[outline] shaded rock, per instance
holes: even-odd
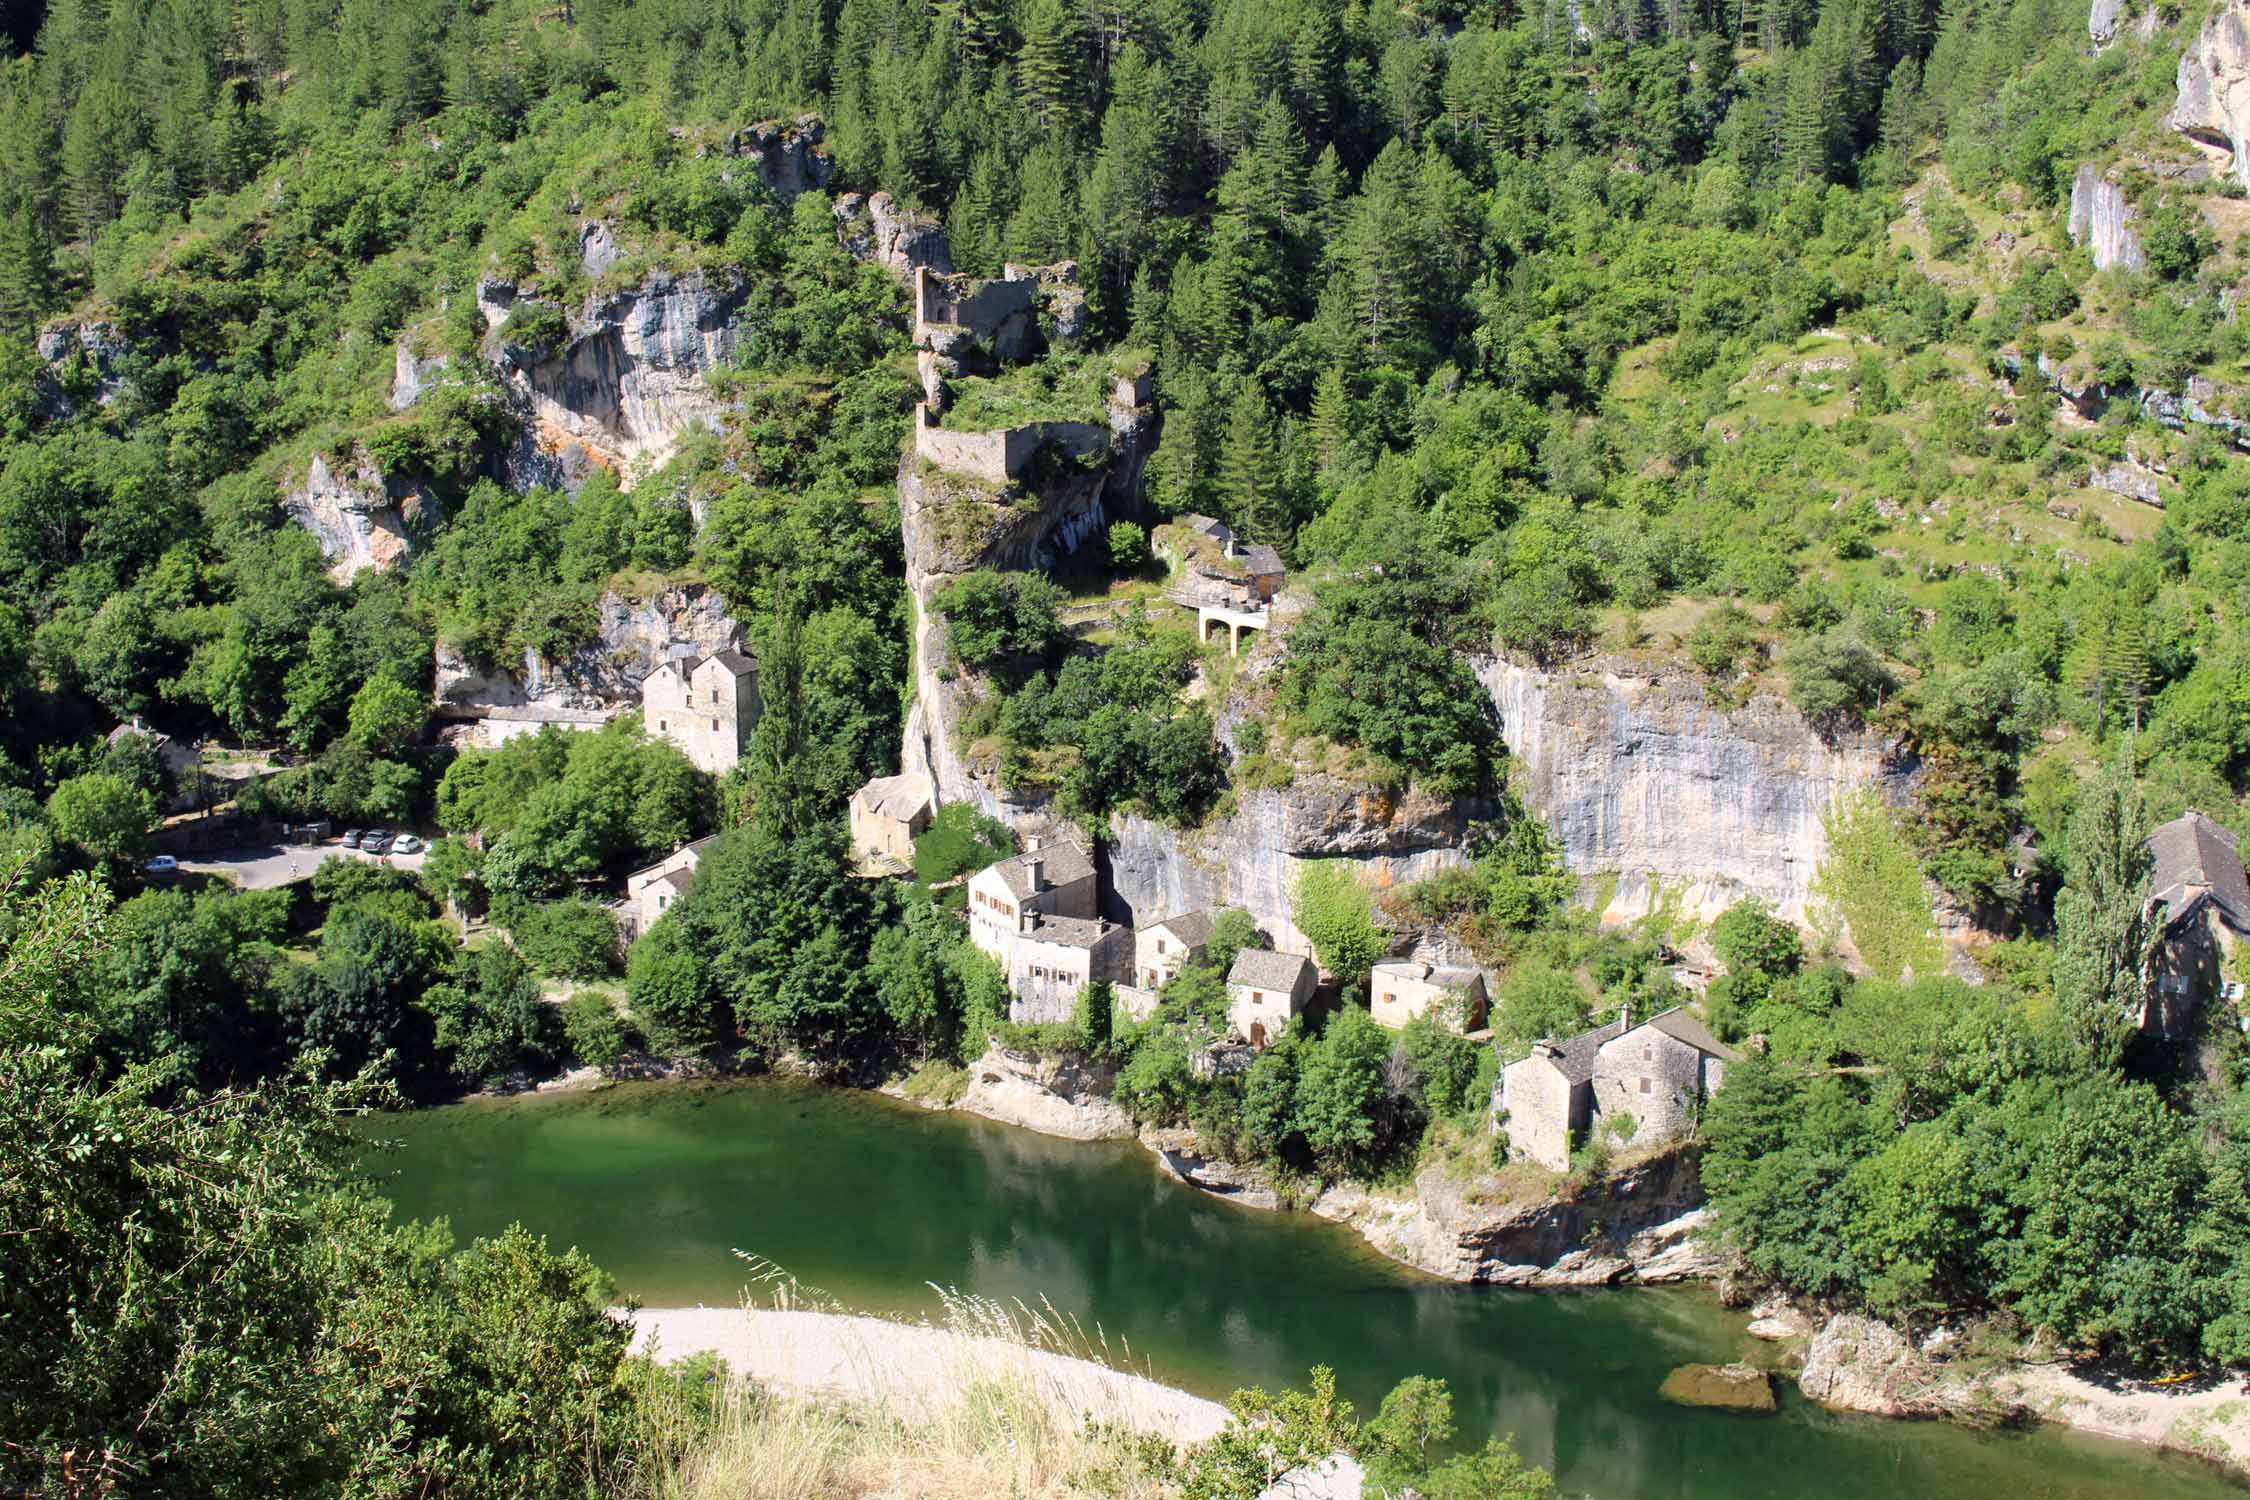
[[[686,646],[701,656],[741,643],[741,629],[720,593],[703,585],[675,585],[643,598],[629,598],[612,589],[598,601],[595,638],[561,661],[549,661],[528,651],[520,663],[477,663],[438,645],[435,656],[434,708],[443,717],[470,719],[484,717],[496,709],[599,711],[639,704],[641,682],[662,663],[673,646]]]
[[[394,410],[403,410],[411,406],[440,381],[449,364],[449,357],[443,354],[425,356],[417,354],[407,338],[401,337],[397,343],[394,356],[394,380],[387,404]]]
[[[2073,180],[2067,227],[2074,244],[2090,246],[2096,269],[2119,268],[2133,273],[2146,270],[2145,255],[2137,232],[2131,227],[2139,213],[2127,204],[2121,186],[2099,175],[2092,164],[2081,164]]]
[[[1959,1374],[1924,1355],[1891,1326],[1869,1317],[1842,1313],[1829,1319],[1809,1345],[1798,1384],[1806,1396],[1829,1407],[1895,1417],[2005,1421],[2023,1415],[2021,1403],[1984,1380]]]
[[[918,267],[941,273],[951,273],[950,242],[943,227],[933,219],[902,207],[885,191],[870,195],[844,194],[834,204],[840,243],[857,258],[877,264],[902,277],[910,276]]]
[[[623,258],[623,252],[609,223],[591,219],[580,227],[580,258],[583,271],[589,277],[597,278]]]
[[[2119,22],[2126,7],[2127,0],[2092,0],[2088,25],[2089,36],[2097,43],[2107,42],[2115,36]]]
[[[2245,186],[2250,188],[2250,160],[2245,157],[2244,144],[2250,137],[2250,0],[2225,0],[2212,13],[2199,34],[2182,55],[2176,71],[2177,100],[2167,118],[2169,125],[2222,158],[2224,170]]]
[[[1107,1096],[1115,1073],[1068,1058],[1042,1057],[993,1045],[969,1068],[970,1084],[954,1108],[1052,1136],[1078,1140],[1127,1139],[1135,1133],[1131,1117]]]
[[[1674,1369],[1661,1384],[1659,1395],[1677,1404],[1770,1414],[1778,1408],[1768,1373],[1748,1364],[1734,1363],[1725,1365],[1689,1364]]]
[[[726,139],[727,154],[752,162],[763,185],[784,198],[826,187],[834,167],[824,147],[825,124],[819,115],[804,114],[791,121],[769,121],[739,129]]]
[[[1784,1297],[1770,1297],[1751,1307],[1751,1320],[1745,1331],[1749,1336],[1769,1341],[1778,1341],[1809,1337],[1816,1331],[1816,1325],[1810,1317]]]
[[[1191,1129],[1151,1129],[1140,1132],[1139,1142],[1156,1157],[1166,1172],[1185,1184],[1249,1208],[1272,1211],[1282,1207],[1282,1199],[1260,1171],[1205,1154],[1198,1134]]]
[[[2165,502],[2156,473],[2130,461],[2093,469],[2086,482],[2089,487],[2101,490],[2160,509],[2164,508]]]
[[[114,401],[124,385],[120,365],[132,349],[112,323],[91,319],[56,323],[40,330],[34,348],[45,366],[36,383],[41,414],[51,419],[66,418],[76,409],[70,395],[73,389],[90,389],[95,404],[106,407]]]
[[[281,503],[288,518],[314,535],[338,582],[345,582],[366,568],[388,569],[426,535],[438,518],[438,507],[404,477],[383,475],[366,455],[354,449],[348,460],[332,465],[327,455],[315,452],[302,474],[284,479]]]

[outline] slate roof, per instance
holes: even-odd
[[[908,822],[931,803],[928,783],[920,776],[910,772],[871,780],[853,794],[853,804],[860,809],[899,822]]]
[[[682,854],[693,854],[700,858],[700,852],[719,836],[715,834],[688,843],[646,866],[629,873],[627,877],[628,881],[661,868],[675,860]]]
[[[1482,971],[1472,966],[1442,966],[1415,959],[1395,959],[1374,965],[1373,973],[1390,974],[1427,982],[1439,986],[1465,990],[1482,980]]]
[[[1161,926],[1191,948],[1203,947],[1208,943],[1212,928],[1212,916],[1208,910],[1180,913],[1151,924],[1147,931]]]
[[[707,657],[706,661],[716,662],[737,677],[755,672],[757,665],[755,658],[735,647],[728,647]]]
[[[1019,900],[1032,896],[1028,865],[1033,860],[1043,861],[1043,877],[1048,886],[1066,886],[1091,877],[1094,873],[1090,858],[1083,849],[1068,841],[1057,841],[1037,850],[1025,852],[997,862],[988,868],[989,872],[997,873],[1013,896]]]
[[[1251,576],[1281,575],[1286,570],[1277,550],[1265,544],[1246,542],[1221,521],[1201,514],[1187,514],[1177,518],[1178,524],[1220,544],[1222,549],[1230,542],[1239,547],[1239,554],[1228,560],[1241,563]]]
[[[1122,930],[1118,925],[1099,919],[1089,919],[1035,914],[1033,924],[1025,927],[1020,936],[1029,941],[1079,948],[1089,949],[1111,934]]]
[[[1681,1007],[1675,1007],[1657,1015],[1644,1023],[1648,1027],[1693,1047],[1704,1053],[1730,1061],[1738,1061],[1741,1056],[1738,1050],[1721,1041],[1691,1012]]]
[[[2165,904],[2168,921],[2177,921],[2190,911],[2198,896],[2207,895],[2229,925],[2239,932],[2250,933],[2250,886],[2234,834],[2199,812],[2191,810],[2152,831],[2148,844],[2152,857],[2152,900]]]
[[[117,726],[106,736],[105,745],[109,748],[116,748],[124,739],[136,737],[148,739],[156,747],[160,749],[171,743],[171,736],[138,723],[124,723]]]
[[[1623,1020],[1618,1019],[1562,1042],[1547,1042],[1555,1051],[1549,1059],[1571,1084],[1590,1083],[1596,1058],[1602,1045],[1624,1034],[1627,1028]],[[1533,1056],[1540,1055],[1535,1049]]]
[[[1227,983],[1262,990],[1293,992],[1311,964],[1304,956],[1246,947],[1238,955],[1228,975]]]
[[[676,868],[658,876],[652,884],[659,883],[666,884],[677,890],[685,890],[691,885],[694,877],[694,870],[686,868]]]

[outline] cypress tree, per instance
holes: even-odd
[[[1256,380],[1242,379],[1230,408],[1224,446],[1219,461],[1219,491],[1225,503],[1227,520],[1249,540],[1280,546],[1286,541],[1286,518],[1282,504],[1280,459],[1273,415]]]
[[[2096,784],[2087,789],[2070,822],[2065,884],[2055,902],[2057,945],[2053,966],[2055,994],[2062,1025],[2082,1063],[2092,1072],[2114,1067],[2139,1020],[2145,993],[2145,966],[2153,936],[2144,913],[2150,893],[2147,817],[2131,771],[2130,745],[2114,757]]]

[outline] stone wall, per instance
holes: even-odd
[[[1637,1147],[1677,1139],[1692,1127],[1704,1096],[1718,1087],[1724,1064],[1713,1058],[1707,1078],[1704,1055],[1695,1048],[1644,1025],[1602,1046],[1592,1082],[1596,1122],[1606,1122],[1624,1114],[1635,1121],[1634,1133],[1624,1139]]]
[[[1091,423],[1058,421],[1032,423],[1017,427],[981,432],[953,432],[935,425],[925,406],[917,406],[915,422],[917,456],[936,466],[1002,486],[1022,476],[1036,453],[1047,443],[1055,443],[1076,458],[1103,451],[1109,445],[1111,430]]]
[[[1513,1150],[1538,1164],[1557,1172],[1568,1170],[1572,1133],[1585,1124],[1577,1112],[1577,1092],[1554,1062],[1533,1054],[1504,1068],[1498,1102],[1502,1117],[1501,1123]]]

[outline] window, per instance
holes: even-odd
[[[1250,995],[1250,1002],[1255,1005],[1263,1003],[1263,997],[1261,992],[1253,990]]]
[[[708,698],[711,704],[716,705],[719,700],[718,690],[714,687],[709,690]]]
[[[719,719],[713,718],[710,722],[710,727],[712,732],[716,733],[719,728]]]
[[[668,730],[668,722],[659,718],[658,727],[660,733]]]
[[[1381,1003],[1385,1005],[1391,1005],[1396,1003],[1396,993],[1386,992],[1381,997]]]
[[[1652,1091],[1652,1081],[1645,1076],[1639,1079],[1639,1092],[1644,1095],[1649,1095]]]
[[[1160,955],[1164,954],[1167,950],[1163,938],[1158,938],[1155,943],[1155,951]]]

